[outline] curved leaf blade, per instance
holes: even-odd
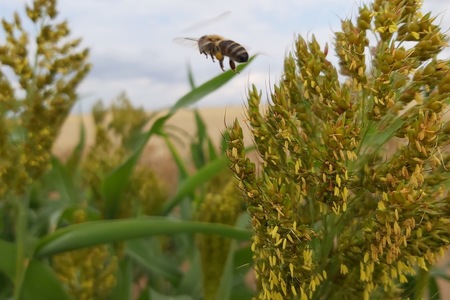
[[[249,231],[222,224],[217,224],[188,221],[183,221],[162,217],[147,217],[149,218],[135,219],[105,220],[78,224],[69,226],[58,230],[51,234],[43,238],[38,242],[36,247],[35,256],[40,257],[47,256],[62,252],[100,244],[116,242],[131,239],[146,237],[156,235],[166,235],[188,233],[192,234],[199,233],[216,234],[227,237],[240,240],[246,240],[250,239],[251,235]]]
[[[222,156],[210,162],[200,169],[194,174],[189,177],[183,182],[181,183],[176,195],[171,198],[165,205],[162,210],[162,215],[166,215],[187,196],[193,192],[197,187],[211,179],[214,176],[218,174],[226,168],[228,167],[227,163],[228,159],[226,156]]]
[[[24,281],[22,287],[22,291],[23,299],[38,300],[70,300],[61,283],[56,278],[54,273],[49,266],[37,260],[33,259],[30,263],[25,274]]]

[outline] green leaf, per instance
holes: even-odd
[[[132,283],[133,276],[131,262],[130,260],[121,260],[119,264],[119,268],[117,276],[117,283],[112,292],[110,298],[112,300],[132,299],[132,295],[133,281]]]
[[[25,271],[24,280],[22,284],[22,299],[41,300],[39,299],[60,300],[69,299],[60,282],[56,278],[52,270],[45,264],[37,260],[32,259]],[[12,282],[15,276],[17,246],[12,243],[0,240],[0,271],[7,275]]]
[[[429,286],[429,282],[430,276],[429,271],[424,270],[421,268],[419,268],[415,277],[414,294],[414,295],[413,299],[423,299],[425,294],[426,294],[427,289],[428,284]]]
[[[197,168],[199,168],[206,164],[208,159],[213,160],[218,157],[215,146],[207,132],[207,127],[201,115],[198,110],[195,110],[194,113],[197,130],[197,134],[196,135],[197,141],[191,145],[191,149],[194,162]],[[204,149],[208,149],[207,156]]]
[[[206,157],[204,151],[204,141],[208,138],[207,136],[206,127],[203,120],[199,114],[198,110],[194,110],[194,114],[197,130],[196,139],[191,145],[191,153],[193,161],[197,169],[202,167],[206,162]]]
[[[101,189],[103,195],[105,199],[106,204],[106,208],[105,217],[111,219],[116,217],[120,203],[120,197],[123,192],[127,186],[130,178],[135,166],[139,159],[141,152],[143,148],[136,150],[133,155],[106,177],[102,184]]]
[[[149,292],[149,296],[145,298],[142,298],[142,300],[147,300],[145,299],[154,300],[190,300],[197,299],[187,295],[185,295],[167,296],[160,293],[152,289],[149,289],[148,294]],[[138,299],[141,300],[141,298]]]
[[[218,159],[219,155],[216,150],[216,147],[213,142],[211,138],[208,136],[207,142],[208,154],[210,160]]]
[[[79,208],[80,203],[84,198],[85,191],[80,189],[81,176],[80,171],[78,166],[72,167],[70,163],[63,164],[56,156],[51,156],[51,170],[41,179],[42,185],[37,185],[39,191],[38,198],[40,205],[39,212],[30,226],[30,233],[39,236],[48,231],[53,231],[62,219],[74,210]],[[58,194],[58,201],[49,201],[48,196],[49,191]],[[98,211],[94,210],[91,206],[87,208],[91,216],[98,215]]]
[[[65,203],[78,203],[79,192],[75,189],[75,177],[74,179],[75,174],[73,174],[74,170],[69,167],[62,164],[58,158],[52,156],[51,160],[52,168],[49,174],[49,179],[51,182],[52,188],[56,189]]]
[[[2,240],[0,240],[0,271],[7,275],[12,281],[14,279],[15,273],[16,251],[16,246],[12,243]]]
[[[163,217],[147,217],[149,218],[110,220],[106,220],[82,223],[65,227],[57,230],[53,233],[46,236],[37,243],[35,254],[38,257],[47,256],[62,252],[100,244],[116,242],[131,239],[146,237],[157,235],[189,233],[210,233],[241,240],[246,240],[250,238],[250,232],[222,224],[216,224],[188,221],[184,221]]]
[[[229,69],[228,71],[224,72],[193,90],[184,96],[171,108],[170,112],[173,113],[179,109],[195,103],[200,99],[209,94],[215,91],[225,84],[235,76],[240,76]],[[255,55],[250,58],[248,62],[237,66],[238,73],[244,69],[255,59],[256,55]]]
[[[226,260],[223,271],[221,276],[219,289],[218,289],[216,297],[217,300],[226,299],[230,299],[232,290],[233,280],[234,255],[235,250],[236,252],[237,244],[235,240],[230,244],[230,248],[227,254]]]
[[[181,280],[182,274],[178,267],[178,265],[171,260],[166,258],[162,253],[155,253],[152,248],[148,245],[148,241],[141,239],[136,239],[128,241],[126,249],[126,254],[130,257],[140,265],[146,269],[152,272],[158,277],[163,277],[170,281],[173,285],[177,286],[180,280]],[[157,242],[153,240],[152,242]]]
[[[149,115],[136,126],[129,135],[125,136],[123,141],[122,142],[125,148],[128,150],[132,151],[138,147],[142,141],[142,135],[143,131],[145,133],[144,129],[151,121],[153,119],[159,114],[156,110],[155,112],[153,112]]]
[[[83,151],[85,147],[86,139],[86,132],[85,127],[83,122],[81,120],[80,125],[80,133],[77,144],[73,150],[65,165],[67,169],[72,170],[76,170],[80,164],[81,159],[83,154]]]
[[[395,118],[390,115],[386,115],[382,122],[371,122],[366,131],[361,142],[361,146],[364,147],[364,151],[369,150],[376,153],[384,145],[395,136],[399,129],[405,124],[406,120],[401,117],[395,117]]]
[[[435,278],[431,277],[430,278],[428,286],[428,291],[429,299],[432,300],[439,300],[441,299],[439,287]]]
[[[139,143],[136,143],[136,148],[133,153],[123,164],[119,166],[104,179],[101,189],[103,195],[106,200],[106,218],[114,218],[116,217],[119,206],[120,197],[127,186],[132,173],[146,144],[153,134],[162,134],[165,123],[180,109],[196,103],[201,99],[219,88],[228,82],[236,74],[231,71],[227,71],[210,80],[188,93],[177,101],[171,108],[167,114],[157,119],[149,131],[142,135]],[[237,67],[238,71],[244,69],[256,56],[252,56],[248,62]]]
[[[58,281],[50,267],[43,263],[37,260],[31,260],[26,271],[22,288],[22,295],[24,300],[30,299],[31,300],[70,300],[61,283]]]
[[[226,168],[228,159],[226,156],[222,156],[217,159],[205,165],[205,166],[189,177],[183,182],[181,183],[175,196],[166,203],[162,210],[162,215],[166,215],[170,212],[172,208],[179,204],[185,197],[193,192],[196,188],[209,180],[213,177],[218,174]]]
[[[191,89],[195,89],[196,86],[192,70],[191,64],[189,64],[187,65],[188,77],[188,81],[191,88]]]
[[[188,169],[177,149],[167,135],[163,136],[165,142],[167,146],[168,147],[173,159],[177,165],[180,179],[183,180],[189,177],[189,174]]]
[[[243,300],[252,299],[254,293],[249,287],[246,278],[247,273],[252,267],[252,261],[253,253],[250,248],[250,244],[242,245],[242,244],[235,248],[233,259],[233,263],[232,270],[233,272],[231,294],[229,299],[238,300]],[[235,227],[240,228],[247,228],[251,221],[250,215],[247,213],[242,213],[236,223]]]
[[[200,257],[198,250],[195,248],[192,254],[192,258],[190,260],[190,265],[188,271],[184,275],[178,291],[179,294],[184,294],[191,295],[195,299],[201,299],[202,294],[202,271]]]

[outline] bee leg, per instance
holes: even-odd
[[[223,63],[223,59],[221,60],[219,60],[220,68],[221,66],[222,71],[226,71],[224,69]]]
[[[213,62],[215,62],[213,52],[211,52],[209,53],[211,58]]]
[[[236,66],[234,61],[230,59],[229,62],[230,68],[236,73],[240,73],[236,71]]]

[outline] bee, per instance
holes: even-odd
[[[236,68],[235,62],[242,63],[247,62],[249,58],[249,55],[247,51],[243,46],[238,43],[218,35],[204,35],[198,39],[192,38],[184,38],[190,40],[197,42],[200,54],[205,54],[206,58],[210,57],[214,63],[216,58],[219,62],[220,67],[224,72],[223,60],[224,62],[225,57],[229,57],[229,63],[231,70],[237,73]]]

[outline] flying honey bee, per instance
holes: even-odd
[[[213,62],[217,59],[222,70],[225,71],[223,64],[225,57],[229,57],[229,64],[232,71],[236,72],[236,66],[235,62],[242,63],[247,62],[249,58],[249,55],[247,51],[243,46],[238,43],[218,35],[204,35],[198,39],[192,38],[182,38],[183,39],[197,42],[200,54],[205,54],[206,58],[210,56]],[[180,38],[178,38],[174,40],[179,40]]]

